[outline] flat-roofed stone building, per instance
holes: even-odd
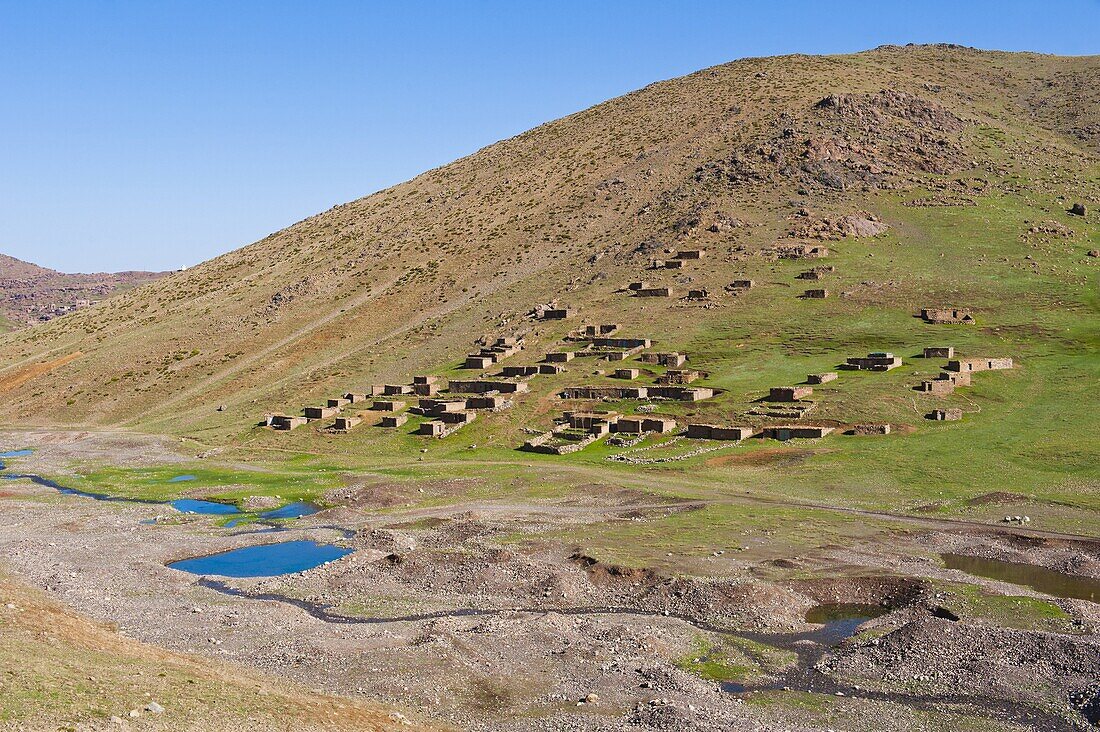
[[[446,424],[441,421],[434,420],[421,423],[417,430],[417,434],[434,437],[442,437],[446,429]]]
[[[949,380],[932,379],[934,380],[923,380],[918,388],[919,391],[936,396],[947,396],[953,393],[955,389],[955,383]]]
[[[947,365],[947,371],[964,372],[970,373],[991,370],[1001,370],[1013,368],[1013,360],[1010,358],[966,358],[950,360]]]
[[[927,416],[927,418],[936,421],[957,421],[962,419],[963,413],[961,408],[945,408],[943,409],[933,409]]]
[[[408,418],[407,414],[402,413],[400,414],[384,415],[381,419],[380,426],[386,428],[396,428],[402,426],[407,422]]]
[[[789,425],[785,426],[769,426],[762,428],[761,433],[763,437],[783,441],[794,439],[812,439],[824,437],[834,431],[834,427],[806,425]]]
[[[303,416],[293,416],[292,415],[272,415],[268,420],[271,427],[276,430],[292,430],[307,423],[307,418]]]
[[[655,433],[662,434],[672,432],[676,427],[676,420],[668,417],[644,416],[637,416],[633,415],[620,417],[615,423],[614,428],[616,432],[628,434]]]
[[[813,388],[809,386],[785,386],[783,387],[771,387],[769,394],[769,401],[778,402],[790,402],[803,400],[813,395]]]
[[[846,368],[857,370],[880,371],[887,371],[902,365],[902,359],[889,352],[872,352],[864,357],[851,357],[846,360]]]
[[[530,388],[526,381],[514,381],[483,379],[473,380],[450,380],[448,392],[453,393],[459,393],[480,394],[488,392],[513,393],[527,393]]]
[[[346,431],[351,429],[361,423],[362,418],[357,416],[341,416],[336,418],[333,427],[336,431]]]
[[[592,400],[599,399],[645,399],[648,395],[648,387],[604,386],[574,386],[563,389],[559,396],[564,399],[588,399]]]
[[[748,426],[726,426],[698,423],[689,423],[686,428],[686,436],[690,438],[739,441],[753,436],[759,433],[759,428]]]

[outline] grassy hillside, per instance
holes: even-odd
[[[1026,493],[1088,509],[1098,509],[1100,430],[1092,405],[1100,371],[1100,296],[1092,250],[1100,248],[1100,60],[926,46],[888,47],[850,56],[749,59],[658,84],[546,125],[367,198],[341,205],[237,251],[29,331],[0,335],[0,414],[15,424],[112,426],[188,436],[204,447],[235,445],[248,455],[311,455],[346,466],[413,463],[425,446],[432,462],[562,464],[630,474],[688,469],[704,490],[737,475],[768,492],[860,504],[966,510],[965,500],[992,490]],[[661,350],[685,350],[721,396],[698,404],[661,404],[661,414],[718,422],[741,420],[770,386],[795,383],[873,349],[903,356],[905,366],[885,374],[850,373],[818,389],[814,423],[891,422],[896,433],[884,439],[830,436],[793,461],[758,455],[776,447],[753,443],[728,460],[703,457],[662,466],[628,467],[606,461],[612,449],[598,446],[568,458],[517,457],[526,429],[545,429],[564,406],[551,396],[562,385],[600,382],[591,363],[574,362],[568,374],[537,377],[513,410],[486,416],[442,442],[364,426],[346,435],[328,436],[309,426],[284,435],[252,427],[267,412],[289,410],[372,383],[407,382],[414,372],[455,376],[462,356],[480,335],[526,334],[528,350],[506,363],[531,363],[580,322],[621,322],[624,334],[653,337]],[[953,345],[962,355],[1011,356],[1019,368],[979,375],[972,386],[940,401],[910,389],[943,364],[914,357],[927,345]],[[629,298],[617,290],[636,279],[711,292],[709,304]],[[976,326],[925,325],[913,313],[927,305],[961,306],[976,312]],[[646,271],[650,260],[668,250],[703,247],[709,258],[678,271]],[[532,305],[556,299],[581,309],[578,321],[546,325],[524,317]],[[833,256],[819,262],[778,259],[774,248],[802,242],[830,247]],[[874,238],[844,235],[843,216],[868,214],[890,228]],[[922,417],[933,406],[959,406],[966,414],[962,422],[932,423]],[[795,278],[817,263],[836,267],[820,284]],[[742,277],[757,282],[747,294],[728,294],[723,286]],[[828,287],[825,301],[797,298],[809,287]],[[1074,201],[1087,204],[1086,217],[1066,212]]]

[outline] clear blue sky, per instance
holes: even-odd
[[[483,2],[282,2],[150,0],[65,2],[0,0],[0,252],[70,272],[186,266],[250,242],[330,206],[363,196],[536,125],[653,82],[745,56],[856,51],[885,43],[951,42],[988,48],[1075,54],[1100,54],[1100,0],[1031,2],[966,0],[834,2],[601,2],[594,0]]]

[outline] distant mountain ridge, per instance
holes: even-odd
[[[47,268],[0,253],[0,279],[13,279],[37,277],[62,274],[54,270]]]
[[[165,276],[165,272],[130,271],[114,273],[64,273],[0,253],[0,329],[15,329],[50,320],[139,285]]]

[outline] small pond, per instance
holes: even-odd
[[[1100,603],[1100,579],[1067,574],[1036,565],[947,553],[941,555],[946,568],[960,571],[973,575],[1028,587],[1039,592],[1056,597],[1080,599]]]
[[[266,577],[294,573],[310,569],[350,554],[351,549],[305,540],[252,546],[220,553],[170,563],[167,567],[199,575],[214,575],[230,577]]]
[[[867,621],[887,614],[890,610],[879,605],[852,603],[821,604],[809,610],[805,616],[806,623],[823,625],[821,629],[805,634],[805,638],[830,647],[834,646],[855,634],[861,625]]]
[[[166,482],[171,483],[191,481],[197,480],[195,475],[186,474],[172,477]]]

